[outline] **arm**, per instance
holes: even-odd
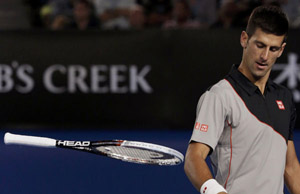
[[[291,193],[294,194],[300,194],[300,165],[296,154],[295,147],[293,141],[288,141],[288,145],[286,159],[286,163],[285,172],[284,176],[286,185]]]
[[[210,150],[209,146],[205,145],[205,144],[193,142],[194,143],[190,143],[188,148],[187,151],[185,160],[184,169],[187,176],[196,189],[199,191],[203,183],[210,179],[214,178],[213,177],[207,164],[205,160]],[[222,192],[218,194],[227,194],[224,192]]]

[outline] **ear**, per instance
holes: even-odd
[[[247,47],[248,39],[249,38],[247,33],[244,31],[242,31],[240,38],[240,43],[243,48],[246,48]]]
[[[286,43],[283,43],[280,50],[279,55],[276,57],[279,58],[282,54],[286,45]]]

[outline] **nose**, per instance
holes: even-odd
[[[261,58],[263,61],[267,61],[269,52],[269,50],[270,49],[266,48],[262,51],[260,58],[261,56]]]

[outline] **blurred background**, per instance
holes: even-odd
[[[281,7],[287,14],[290,21],[290,29],[287,47],[275,65],[271,77],[276,82],[286,86],[293,92],[298,114],[300,109],[299,62],[300,0],[0,0],[0,137],[7,131],[28,135],[44,136],[58,139],[81,140],[124,139],[155,143],[174,148],[185,154],[194,123],[197,102],[201,94],[210,86],[227,74],[233,64],[240,63],[242,51],[239,42],[239,37],[253,8],[263,4],[273,4]],[[184,174],[182,165],[167,167],[132,164],[94,155],[66,150],[36,148],[19,146],[4,146],[2,139],[0,145],[0,194],[76,193],[197,193]],[[297,120],[295,132],[295,143],[298,156],[300,155],[300,119]]]

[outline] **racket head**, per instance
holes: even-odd
[[[143,164],[164,165],[164,166],[177,165],[184,161],[184,156],[179,152],[171,148],[155,144],[136,141],[118,140],[109,140],[104,142],[91,142],[91,146],[94,153],[98,154],[105,155],[112,158],[128,162]]]

